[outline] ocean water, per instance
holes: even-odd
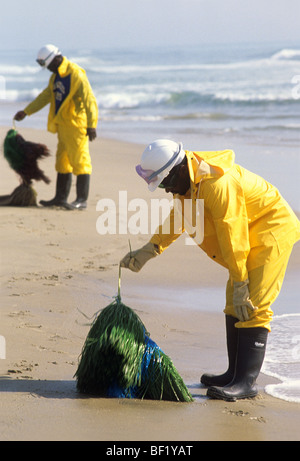
[[[138,44],[135,49],[121,49],[62,50],[65,55],[85,69],[98,102],[99,112],[98,134],[105,137],[140,143],[145,145],[158,138],[164,137],[183,142],[185,149],[202,150],[234,149],[237,162],[262,176],[276,186],[294,209],[300,212],[300,43],[282,43],[261,44],[226,44],[184,47],[141,49]],[[276,397],[299,402],[300,390],[300,367],[299,362],[300,320],[295,301],[295,282],[286,295],[291,297],[294,308],[290,311],[284,310],[274,320],[263,371],[280,379],[283,384],[270,386],[266,390]],[[50,74],[35,63],[36,50],[2,51],[0,53],[0,124],[10,126],[16,110],[21,110],[47,85]],[[48,110],[46,108],[16,125],[21,132],[22,127],[45,128]]]
[[[183,142],[185,148],[192,150],[215,150],[229,148],[235,149],[237,162],[263,176],[275,185],[294,208],[300,211],[300,197],[297,177],[300,171],[300,43],[275,43],[266,45],[257,44],[211,45],[188,47],[141,49],[128,49],[62,50],[66,56],[83,67],[86,71],[98,101],[100,118],[97,132],[102,136],[146,144],[161,136]],[[0,125],[11,125],[14,114],[37,95],[47,84],[50,72],[39,68],[35,61],[36,50],[25,50],[6,51],[1,50],[0,58]],[[23,121],[21,126],[46,128],[47,108]]]
[[[175,136],[188,132],[188,140],[200,134],[216,136],[222,134],[230,133],[256,137],[260,140],[282,141],[291,144],[299,142],[300,58],[300,44],[283,49],[280,44],[268,45],[220,45],[172,49],[122,50],[64,50],[67,56],[86,70],[98,101],[102,128],[104,132],[121,135],[132,140],[145,142],[147,138],[146,133],[150,130],[153,135],[164,135],[168,132]],[[49,77],[48,71],[41,70],[35,62],[36,50],[0,52],[0,75],[5,81],[5,102],[27,102],[37,95],[45,86]],[[141,130],[133,129],[138,124]]]
[[[268,375],[276,378],[281,381],[280,383],[267,385],[265,391],[274,397],[288,401],[300,403],[300,313],[295,314],[286,314],[274,316],[271,327],[273,331],[269,335],[264,363],[262,368],[262,372]]]

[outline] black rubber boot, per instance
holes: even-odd
[[[226,334],[227,347],[228,361],[228,368],[226,372],[220,375],[207,374],[203,374],[201,377],[200,382],[206,386],[224,386],[230,383],[234,376],[237,349],[238,335],[238,329],[234,327],[237,321],[238,323],[238,319],[228,315],[225,316]]]
[[[238,330],[238,348],[236,362],[235,374],[233,379],[230,383],[223,387],[218,387],[214,386],[209,388],[207,392],[208,396],[215,399],[219,399],[227,401],[235,401],[239,399],[252,398],[256,396],[258,392],[255,384],[264,360],[268,331],[267,329],[258,327],[256,328],[242,328]]]
[[[67,203],[67,200],[70,192],[72,181],[72,173],[65,173],[67,174],[58,173],[57,176],[56,189],[56,193],[53,199],[48,201],[42,200],[40,202],[41,205],[46,207],[57,206],[70,210],[74,208],[71,205]]]
[[[75,201],[70,204],[76,209],[83,209],[87,208],[87,201],[89,193],[90,178],[90,174],[82,174],[77,176],[76,189],[77,196]]]

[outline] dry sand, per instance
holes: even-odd
[[[125,441],[296,440],[300,439],[300,418],[299,405],[276,399],[263,392],[265,384],[277,381],[261,374],[258,380],[260,391],[258,398],[231,403],[206,399],[206,389],[199,386],[199,378],[204,371],[223,371],[226,366],[225,335],[223,307],[223,293],[227,275],[225,270],[212,262],[195,247],[186,245],[183,236],[158,259],[150,261],[138,275],[123,269],[121,292],[123,301],[136,310],[157,343],[171,358],[196,400],[190,404],[151,401],[93,398],[77,394],[74,377],[80,352],[89,328],[81,312],[90,317],[97,311],[106,306],[117,293],[119,259],[128,251],[128,239],[134,249],[147,242],[149,235],[99,235],[96,230],[96,222],[101,213],[96,208],[97,201],[103,198],[112,198],[117,204],[119,191],[128,191],[128,201],[139,196],[148,201],[151,197],[144,184],[135,174],[134,167],[138,162],[143,146],[99,138],[90,145],[93,164],[93,171],[88,209],[84,211],[67,211],[59,209],[1,207],[1,311],[0,334],[6,338],[6,360],[0,360],[0,440],[80,440]],[[56,137],[44,131],[24,129],[20,126],[20,132],[28,140],[46,143],[52,152],[52,157],[39,164],[52,180],[50,185],[35,183],[38,199],[51,199],[54,194],[56,174],[54,168]],[[0,163],[1,173],[0,195],[9,194],[18,184],[18,179],[1,155]],[[295,246],[287,276],[299,265],[299,247]],[[7,130],[3,126],[0,130],[1,145]],[[69,200],[75,199],[75,180]]]

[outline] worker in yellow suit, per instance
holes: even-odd
[[[183,150],[182,145],[168,140],[157,140],[146,148],[137,169],[138,174],[147,182],[150,192],[160,187],[173,194],[174,204],[167,222],[163,223],[145,246],[129,253],[121,260],[120,265],[138,272],[148,260],[160,254],[186,230],[211,259],[225,267],[230,272],[226,290],[226,305],[224,310],[226,322],[228,365],[227,371],[220,375],[203,374],[200,381],[208,387],[207,395],[214,398],[232,401],[257,395],[256,381],[263,363],[268,333],[273,313],[271,305],[279,294],[292,248],[296,241],[300,240],[300,223],[293,211],[275,187],[259,176],[236,164],[234,151],[230,150],[206,152],[194,152]],[[186,201],[195,205],[193,225],[185,215],[184,206],[178,206]],[[203,229],[195,233],[195,227],[201,225],[201,220],[194,219],[197,213],[197,203],[204,203]],[[178,219],[178,213],[183,215]]]
[[[49,201],[42,200],[40,203],[44,206],[62,206],[67,209],[79,209],[86,208],[92,169],[89,148],[89,141],[93,141],[96,137],[96,130],[98,118],[98,109],[96,100],[87,77],[85,71],[76,64],[71,62],[63,56],[57,47],[53,45],[46,45],[39,50],[37,61],[40,65],[52,72],[47,88],[38,95],[36,99],[15,115],[15,120],[20,121],[26,117],[40,110],[45,106],[50,103],[48,119],[48,131],[58,134],[58,143],[56,155],[56,162],[57,180],[55,197]],[[77,177],[76,187],[77,195],[76,199],[71,205],[67,201],[72,181],[72,173]]]

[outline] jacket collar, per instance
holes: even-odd
[[[69,60],[65,57],[63,57],[63,61],[62,62],[58,68],[58,72],[60,76],[60,77],[64,77],[68,72],[69,64]]]
[[[234,164],[235,155],[232,150],[225,150],[223,151],[200,151],[194,152],[190,151],[186,151],[187,162],[189,170],[190,178],[192,183],[197,184],[204,178],[210,178],[224,175]]]

